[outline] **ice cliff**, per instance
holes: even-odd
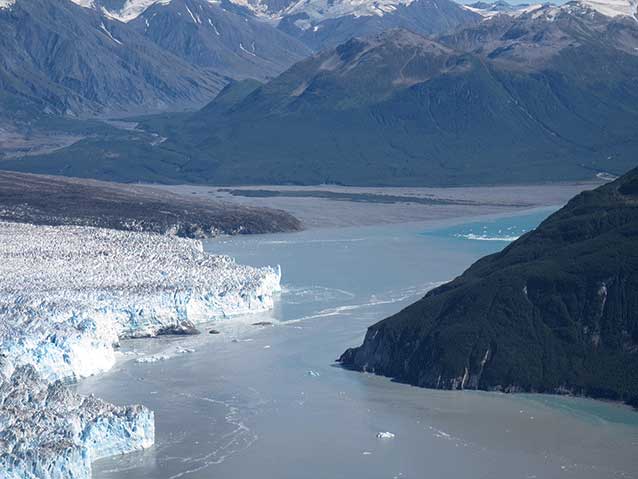
[[[72,392],[60,381],[51,383],[42,379],[31,366],[20,366],[9,375],[0,374],[0,477],[7,479],[89,479],[91,475],[91,462],[100,458],[150,447],[154,441],[154,423],[152,411],[142,406],[116,407],[94,397],[82,397]]]
[[[230,257],[206,254],[199,241],[149,234],[84,227],[54,227],[0,222],[0,367],[0,477],[77,478],[90,477],[90,462],[98,458],[148,447],[153,443],[153,414],[143,407],[117,408],[94,398],[83,398],[73,394],[59,381],[79,378],[107,370],[114,365],[116,344],[123,338],[153,336],[170,331],[192,329],[195,323],[271,308],[274,294],[280,288],[280,271],[272,268],[255,268],[238,265]]]
[[[44,379],[78,378],[108,370],[115,361],[114,348],[120,338],[153,336],[168,330],[251,311],[260,311],[272,307],[272,294],[279,289],[280,272],[271,268],[255,268],[238,265],[230,257],[205,254],[199,241],[147,234],[81,227],[48,227],[0,222],[0,320],[0,344],[5,355],[14,364],[31,364]]]

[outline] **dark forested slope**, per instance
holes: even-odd
[[[533,231],[523,236],[499,253],[482,258],[455,280],[430,292],[421,300],[397,314],[370,327],[362,347],[347,350],[340,359],[343,364],[354,369],[370,371],[418,386],[451,389],[493,389],[510,391],[569,392],[636,403],[638,396],[638,168],[614,182],[577,196]]]

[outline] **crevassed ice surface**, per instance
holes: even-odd
[[[86,227],[48,227],[0,222],[0,276],[0,347],[13,364],[30,364],[47,380],[83,377],[109,369],[115,361],[114,348],[119,338],[153,336],[165,329],[272,308],[274,292],[279,290],[280,271],[269,267],[257,268],[237,265],[231,257],[205,254],[199,241]]]
[[[147,448],[153,444],[155,434],[153,412],[142,406],[116,407],[92,396],[84,397],[72,392],[60,381],[51,383],[42,379],[31,366],[20,366],[7,375],[6,360],[0,358],[0,477],[7,479],[89,479],[91,475],[91,462],[100,458]]]
[[[71,393],[60,379],[75,379],[109,369],[115,363],[115,348],[120,338],[153,336],[167,329],[189,327],[196,323],[271,308],[274,294],[280,287],[280,270],[268,267],[256,268],[238,265],[230,257],[205,254],[199,241],[150,234],[126,232],[86,227],[52,227],[0,222],[0,420],[0,478],[89,478],[92,460],[151,446],[154,440],[153,412],[141,406],[118,408],[91,397],[85,398]]]

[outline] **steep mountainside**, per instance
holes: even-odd
[[[211,182],[278,182],[372,184],[454,184],[509,181],[520,182],[589,178],[601,170],[621,174],[632,166],[638,142],[634,127],[638,118],[638,93],[634,87],[638,71],[638,21],[613,20],[585,10],[548,8],[514,17],[498,17],[435,42],[405,31],[391,31],[375,38],[355,39],[301,62],[225,111],[211,115],[209,110],[193,116],[194,129],[187,123],[181,133],[206,154],[206,160],[189,151],[190,155]]]
[[[369,328],[362,346],[346,351],[340,360],[345,366],[388,376],[417,386],[452,389],[493,389],[509,391],[569,392],[627,401],[638,405],[638,168],[614,182],[577,196],[533,231],[525,235],[499,253],[481,259],[455,280],[430,292],[421,300],[397,314]]]
[[[74,116],[125,113],[192,107],[203,103],[214,96],[227,81],[224,77],[211,71],[205,72],[166,52],[119,21],[110,20],[95,10],[83,8],[67,0],[21,0],[0,9],[0,118],[12,120],[29,119],[42,114],[60,114]]]
[[[279,74],[296,62],[308,56],[311,52],[303,43],[249,13],[243,12],[227,2],[211,2],[207,0],[172,0],[174,1],[154,4],[128,23],[138,32],[164,49],[171,52],[192,64],[237,79],[248,77],[260,79],[265,79]]]

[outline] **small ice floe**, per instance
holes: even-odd
[[[136,360],[137,363],[152,363],[166,360],[171,359],[181,354],[186,354],[195,352],[195,350],[190,348],[179,348],[172,354],[168,353],[151,355],[138,358]]]
[[[377,433],[377,438],[380,439],[393,439],[395,438],[395,434],[391,432],[386,432],[381,432]]]
[[[453,439],[451,435],[441,430],[435,428],[429,425],[429,429],[434,432],[433,433],[434,437],[446,439]]]
[[[306,374],[311,377],[319,377],[320,375],[321,374],[316,371],[312,370],[308,370]]]
[[[264,349],[269,349],[272,347],[270,345],[266,345],[265,347],[264,345]]]
[[[156,355],[148,356],[137,358],[136,361],[138,363],[152,363],[169,359],[169,355],[161,355]]]
[[[373,454],[369,451],[364,451],[363,450],[362,455],[368,456],[366,455],[370,455]]]

